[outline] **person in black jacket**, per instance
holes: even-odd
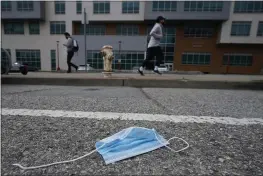
[[[69,33],[67,32],[64,33],[66,39],[68,39],[67,44],[62,44],[67,47],[67,59],[68,69],[67,73],[71,73],[71,66],[75,68],[77,72],[78,69],[78,66],[74,65],[76,64],[71,63],[71,61],[74,55],[74,51],[73,49],[74,47],[73,40]]]

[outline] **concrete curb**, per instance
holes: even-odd
[[[2,78],[2,84],[8,84],[27,85],[49,85],[68,86],[113,86],[118,87],[123,86],[123,80],[121,79],[102,79],[104,78],[98,79],[84,79],[78,78],[80,79],[74,78],[21,78],[9,77],[11,78],[6,77],[4,78]]]
[[[206,89],[225,89],[244,90],[263,90],[263,82],[237,82],[217,81],[196,81],[176,80],[134,80],[130,79],[128,80],[124,80],[124,86],[129,87],[138,87],[165,88],[185,88]]]
[[[147,79],[125,78],[42,78],[29,78],[25,77],[21,78],[15,77],[2,77],[2,84],[25,85],[46,85],[69,86],[103,86],[108,87],[106,86],[123,87],[140,87],[159,88],[185,88],[208,89],[226,89],[249,90],[263,90],[263,81],[249,81],[245,82],[221,81],[196,81],[177,79],[178,80],[172,79],[163,79],[165,80],[157,79]]]

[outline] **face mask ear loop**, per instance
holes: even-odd
[[[105,143],[97,149],[94,150],[90,152],[89,153],[74,159],[70,160],[63,161],[59,162],[56,162],[49,164],[37,166],[27,167],[25,167],[19,164],[13,164],[11,165],[17,166],[22,169],[25,170],[29,170],[41,168],[47,167],[60,164],[64,164],[76,161],[83,158],[88,156],[92,154],[98,150],[99,149],[103,147],[106,143]],[[127,132],[126,132],[125,136],[122,138],[124,138],[131,132],[132,128]]]
[[[99,149],[103,147],[106,143],[105,143],[97,149],[94,150],[84,155],[74,159],[70,160],[63,161],[51,163],[52,164],[41,165],[39,166],[25,167],[19,164],[13,164],[14,166],[18,166],[20,168],[24,170],[29,170],[41,168],[47,167],[60,164],[64,164],[76,161],[88,156],[92,154],[98,150]]]
[[[189,143],[183,139],[175,136],[171,138],[166,142],[168,142],[174,139],[179,139],[183,141],[187,146],[179,150],[177,150],[177,151],[171,148],[162,142],[158,137],[154,131],[155,136],[159,143],[163,144],[165,147],[176,153],[180,152],[187,149],[188,147],[189,149]]]
[[[174,152],[176,152],[177,153],[187,149],[188,147],[189,149],[189,145],[190,146],[188,142],[181,138],[175,136],[171,138],[167,141],[169,142],[169,141],[174,139],[178,139],[184,142],[187,146],[179,150],[177,150],[177,151],[171,148],[166,145],[166,147]]]

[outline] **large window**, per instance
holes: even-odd
[[[184,28],[184,37],[190,37],[199,38],[203,38],[212,37],[213,33],[213,28],[199,27],[194,27],[188,26]]]
[[[235,1],[234,12],[235,13],[254,13],[263,12],[263,1]]]
[[[12,6],[11,3],[12,1],[1,1],[1,8],[2,12],[7,11],[11,11],[12,10]]]
[[[257,36],[263,36],[263,21],[261,21],[258,23]]]
[[[223,60],[223,65],[240,66],[252,66],[253,61],[253,57],[252,54],[244,54],[230,53],[226,53],[225,55],[224,53]]]
[[[65,14],[65,1],[55,1],[55,14]]]
[[[108,1],[94,1],[93,4],[93,13],[96,14],[109,14],[110,12],[110,2]]]
[[[211,61],[211,54],[209,53],[198,53],[192,52],[194,53],[187,52],[182,54],[182,59],[181,57],[182,61],[181,60],[182,64],[191,65],[209,65]]]
[[[17,62],[21,63],[22,64],[28,64],[28,66],[33,67],[39,69],[41,69],[41,63],[40,54],[40,50],[29,50],[23,49],[19,50],[20,49],[16,50],[16,58]]]
[[[233,21],[232,23],[231,32],[231,36],[248,36],[250,35],[251,23],[250,21]]]
[[[22,21],[18,21],[14,22],[15,21],[11,22],[5,22],[4,25],[4,33],[7,34],[24,34],[24,22]]]
[[[152,11],[157,12],[169,12],[176,11],[177,9],[177,1],[152,1]]]
[[[35,22],[31,21],[33,22],[29,22],[29,34],[40,34],[40,26],[39,21],[33,21]]]
[[[104,25],[90,25],[90,24],[86,26],[86,34],[89,35],[105,35],[106,33],[106,26]],[[80,34],[84,34],[84,25],[81,25],[80,32]]]
[[[139,3],[141,2],[137,1],[123,1],[122,4],[122,13],[127,14],[135,14],[139,13]]]
[[[51,71],[56,71],[56,50],[50,50],[50,54],[51,64]]]
[[[88,50],[86,51],[87,53],[87,62],[90,66],[91,67],[95,69],[103,69],[103,60],[99,50]]]
[[[164,29],[164,34],[165,34],[161,41],[161,45],[164,55],[164,61],[163,59],[164,64],[167,63],[173,63],[175,43],[176,31],[175,27],[171,26],[166,26]],[[149,26],[147,29],[147,34],[149,34],[152,28],[152,26]]]
[[[218,12],[222,11],[223,7],[223,1],[185,1],[184,4],[184,11],[197,12]]]
[[[17,1],[17,10],[20,11],[33,11],[34,9],[34,2],[32,1]]]
[[[115,55],[116,61],[115,59],[114,67],[112,68],[116,69],[127,70],[132,70],[139,67],[143,61],[144,59],[144,52],[128,51],[122,51],[120,55],[119,55],[118,51],[115,51]],[[117,61],[121,60],[120,61],[120,62]]]
[[[120,55],[118,50],[114,51],[113,50],[114,56],[113,67],[111,68],[115,69],[128,70],[132,70],[132,69],[140,66],[144,59],[144,52],[128,51],[121,51],[121,53]],[[103,69],[103,60],[99,50],[87,50],[87,61],[90,66],[95,69]]]
[[[50,21],[50,34],[64,34],[66,31],[66,25],[65,21]]]
[[[116,30],[116,35],[120,35],[129,36],[139,35],[139,26],[137,25],[117,25]]]
[[[81,14],[82,12],[82,1],[76,1],[76,12],[77,14]]]

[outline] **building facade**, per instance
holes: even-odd
[[[62,69],[67,69],[66,58],[66,50],[63,44],[66,40],[62,33],[66,31],[72,34],[79,44],[79,50],[72,61],[79,65],[84,65],[86,60],[89,65],[95,69],[102,69],[103,65],[100,50],[103,45],[113,45],[115,56],[113,69],[129,70],[136,69],[143,61],[147,44],[147,35],[153,26],[157,16],[161,15],[167,18],[165,29],[165,35],[162,41],[162,46],[164,53],[164,60],[163,64],[171,70],[200,71],[206,73],[259,74],[263,68],[263,1],[147,1],[43,1],[1,1],[2,19],[2,47],[10,52],[13,61],[25,62],[44,71],[55,71],[58,66]],[[84,7],[87,14],[86,39],[84,35]],[[88,45],[84,48],[85,39]],[[2,53],[2,58],[6,56]]]

